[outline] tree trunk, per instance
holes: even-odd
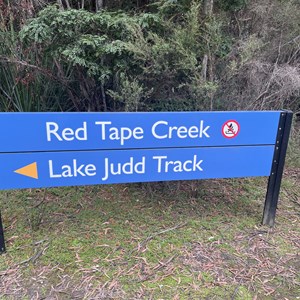
[[[71,6],[68,0],[65,0],[67,8],[67,9],[71,9]]]
[[[208,60],[208,56],[209,55],[205,54],[202,61],[202,67],[201,76],[204,82],[205,80],[206,82],[207,76],[207,70]]]
[[[204,3],[204,13],[205,17],[211,17],[213,10],[213,8],[214,0],[205,0]]]
[[[214,78],[214,68],[215,58],[210,48],[210,37],[208,33],[206,40],[207,40],[207,51],[204,56],[203,58],[202,65],[202,77],[204,81],[209,80],[207,81],[213,82]],[[214,0],[204,0],[203,6],[204,5],[203,9],[204,17],[209,20],[212,16],[213,14],[213,10]],[[210,110],[213,110],[213,93],[209,93],[208,96],[210,100]]]
[[[104,0],[96,0],[96,12],[97,12],[103,9],[104,7]]]
[[[210,44],[209,36],[207,36],[207,53],[205,53],[205,54],[202,61],[202,73],[201,75],[203,80],[206,81],[207,79],[207,77],[210,81],[212,77],[212,70],[211,61],[212,63],[211,55],[209,47],[210,47],[209,42]],[[203,13],[205,18],[209,18],[212,16],[214,0],[204,0],[203,7]]]
[[[63,10],[64,10],[64,6],[63,5],[62,0],[57,0],[57,4],[58,3],[60,9]]]

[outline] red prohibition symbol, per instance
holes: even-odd
[[[235,120],[229,120],[225,122],[222,127],[222,135],[226,138],[232,138],[236,137],[240,130],[240,126],[238,122]]]

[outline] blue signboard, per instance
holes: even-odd
[[[257,176],[270,176],[281,111],[268,111],[266,112],[193,112],[151,113],[0,113],[0,189],[29,188],[44,187],[136,182],[197,179]]]
[[[80,150],[129,149],[163,148],[186,147],[222,146],[263,145],[271,145],[275,142],[280,115],[280,111],[268,111],[266,112],[203,112],[139,113],[0,113],[0,134],[1,140],[0,153],[11,152],[16,152]]]
[[[218,178],[226,178],[256,176],[269,176],[274,152],[274,146],[265,146],[223,147],[190,148],[131,150],[109,150],[83,151],[23,153],[9,154],[0,154],[0,189],[27,188],[62,186],[140,182]]]

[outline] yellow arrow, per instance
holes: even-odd
[[[34,163],[32,163],[16,170],[13,172],[26,176],[31,177],[37,179],[38,179],[38,175],[37,164],[35,161]]]

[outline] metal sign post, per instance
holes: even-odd
[[[4,251],[6,250],[5,247],[4,232],[3,227],[1,215],[1,211],[0,213],[0,253],[6,252]]]
[[[265,202],[262,225],[274,226],[275,218],[279,195],[282,177],[285,160],[289,137],[292,121],[293,112],[288,111],[280,113],[280,118],[278,128],[278,132],[277,134],[271,173],[269,178],[267,192]]]

